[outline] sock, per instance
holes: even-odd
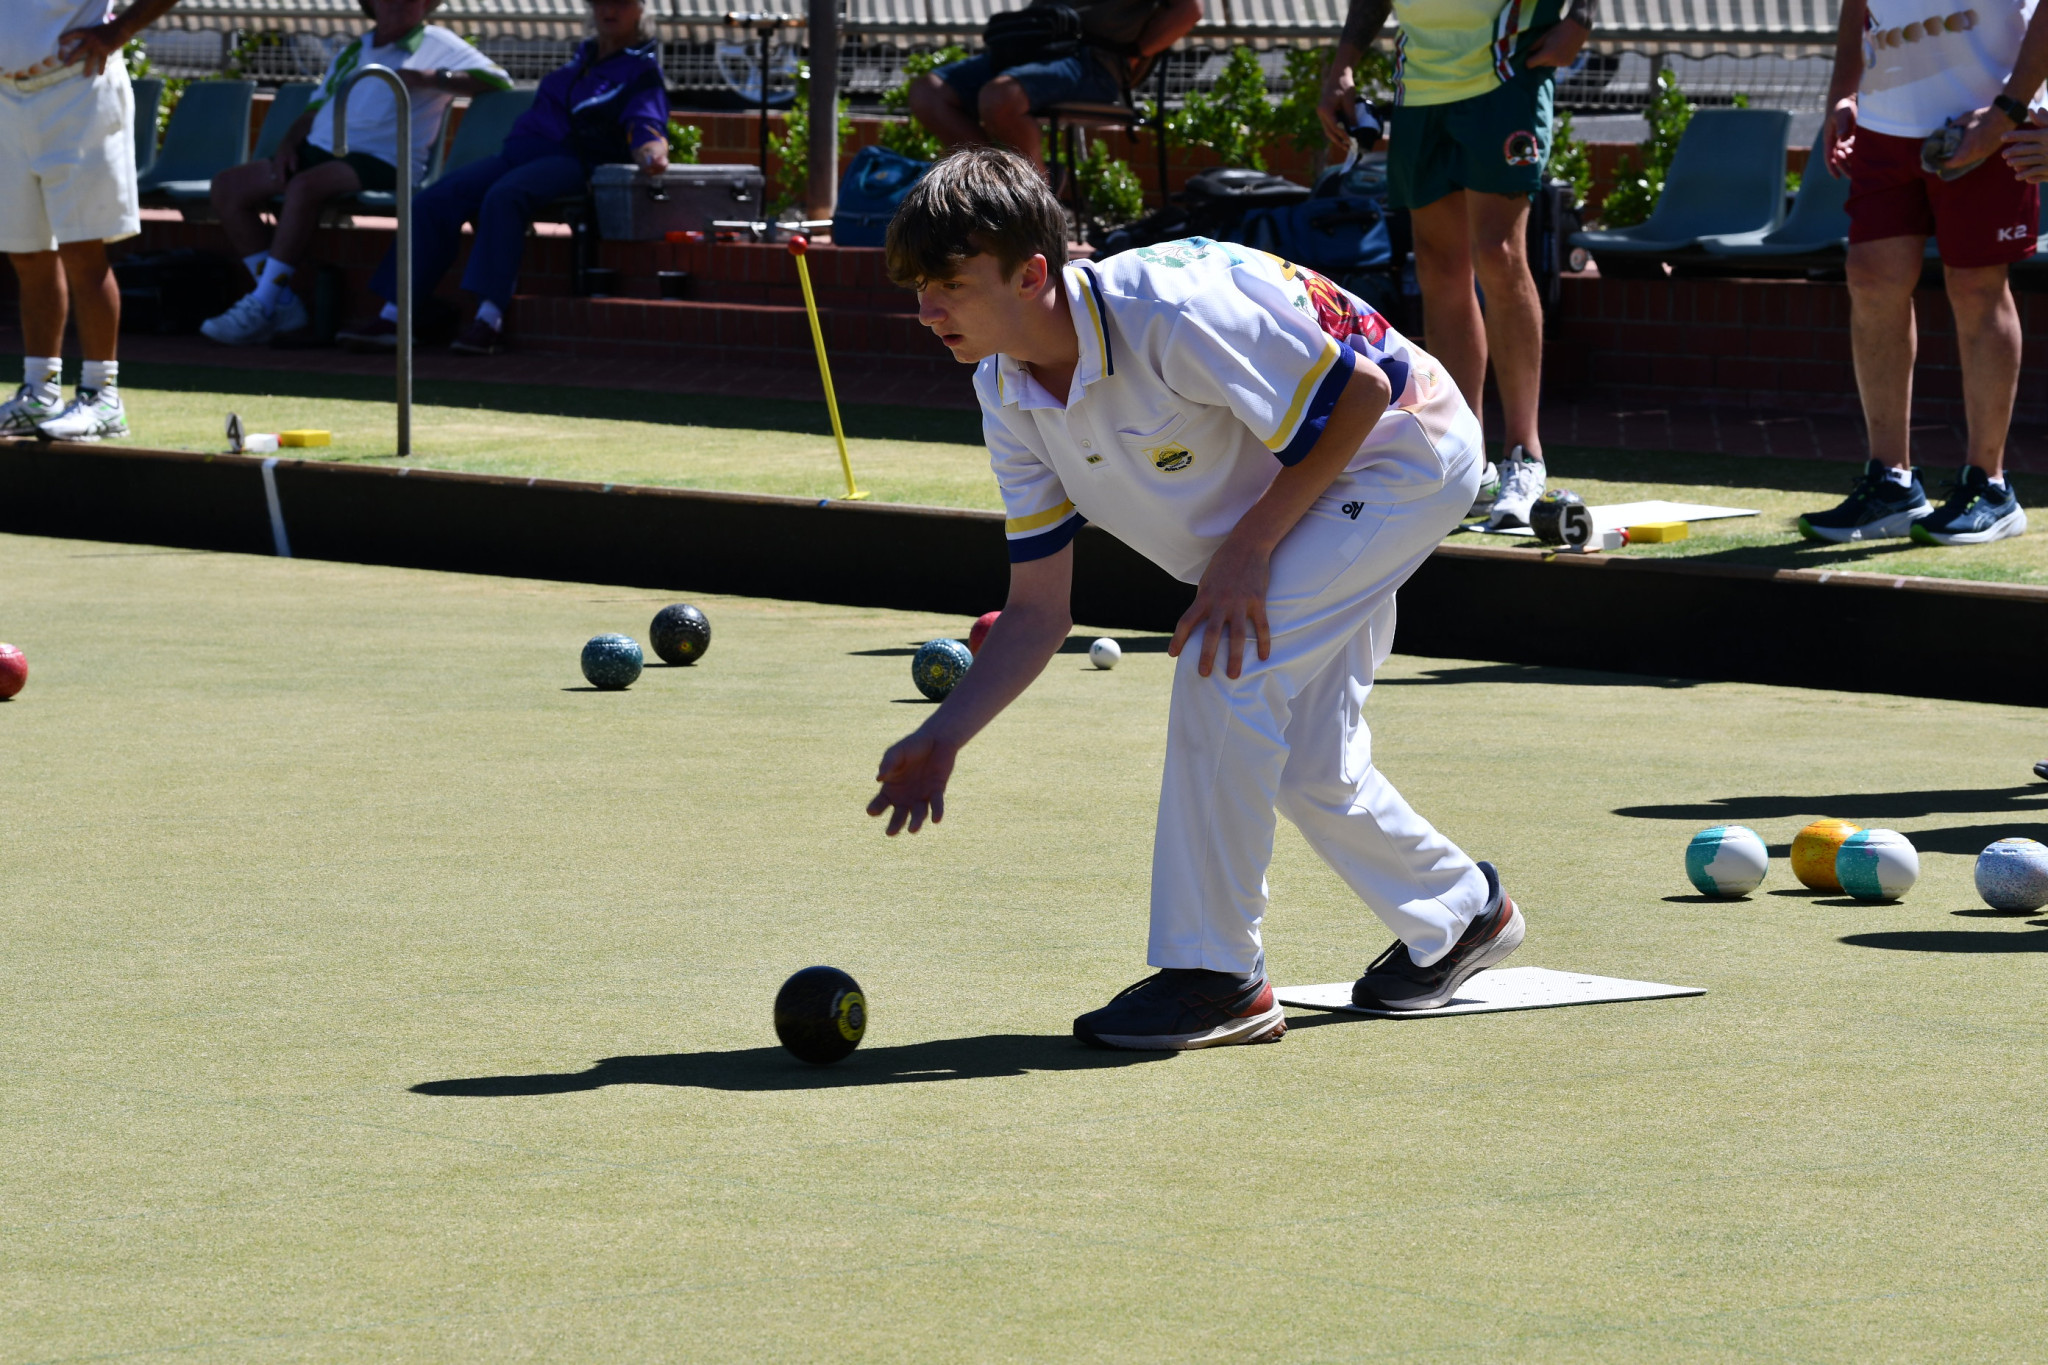
[[[103,361],[86,360],[83,365],[79,385],[81,391],[111,392],[117,386],[118,362],[113,360]]]
[[[380,320],[395,324],[398,320],[398,312],[395,303],[386,303],[379,312]]]
[[[1910,487],[1912,480],[1912,472],[1910,468],[1886,467],[1886,475],[1889,480],[1900,487]]]
[[[294,268],[273,258],[267,260],[254,293],[260,306],[267,311],[273,311],[284,289],[294,272]]]
[[[245,266],[254,280],[261,281],[264,268],[270,259],[269,255],[266,251],[254,253],[243,258]]]
[[[1989,477],[1988,481],[1991,486],[2003,489],[2007,487],[2005,476],[2002,473],[1998,475]]]
[[[28,356],[23,359],[23,382],[39,401],[47,405],[57,403],[61,397],[61,385],[62,363],[61,357],[42,357]]]
[[[482,322],[495,331],[502,331],[503,323],[503,313],[492,301],[484,300],[479,305],[475,315],[478,321]]]

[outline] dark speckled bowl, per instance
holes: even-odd
[[[619,690],[627,688],[641,676],[644,662],[639,643],[622,634],[608,633],[593,637],[584,647],[581,657],[581,665],[584,676],[594,686],[602,690]]]

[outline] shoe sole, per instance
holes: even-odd
[[[1923,503],[1917,507],[1856,527],[1839,528],[1815,527],[1804,517],[1799,518],[1797,525],[1802,536],[1813,541],[1838,544],[1880,539],[1904,538],[1910,534],[1916,521],[1932,514],[1935,509],[1931,504]]]
[[[1230,1045],[1278,1042],[1286,1031],[1284,1009],[1276,999],[1272,1007],[1256,1015],[1246,1016],[1202,1033],[1183,1035],[1119,1035],[1097,1034],[1076,1028],[1076,1035],[1087,1042],[1103,1047],[1122,1050],[1165,1051],[1193,1050]]]
[[[1985,531],[1950,535],[1931,531],[1917,525],[1911,528],[1910,537],[1915,543],[1941,545],[1960,545],[1983,544],[2020,535],[2027,531],[2028,523],[2023,509],[2015,507],[2012,514],[2002,518]]]
[[[1506,924],[1479,952],[1453,972],[1435,994],[1398,1005],[1382,1002],[1376,1007],[1398,1013],[1417,1012],[1440,1008],[1455,999],[1458,989],[1473,977],[1503,961],[1521,946],[1526,936],[1526,925],[1517,905],[1509,899],[1510,913]]]

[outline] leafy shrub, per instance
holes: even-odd
[[[770,136],[770,157],[775,169],[774,196],[769,211],[772,217],[791,207],[804,207],[808,189],[808,88],[810,69],[808,62],[799,65],[795,81],[793,103],[785,114],[783,132]],[[848,100],[843,97],[836,103],[836,127],[838,151],[843,158],[854,134]]]
[[[679,165],[696,164],[700,161],[703,139],[703,128],[699,125],[682,123],[672,119],[666,128],[670,163]]]
[[[1564,111],[1557,114],[1554,125],[1550,158],[1547,174],[1550,178],[1570,183],[1577,201],[1584,202],[1592,191],[1593,176],[1586,144],[1576,135],[1571,113]]]
[[[909,84],[917,78],[945,65],[965,59],[969,55],[963,47],[950,45],[935,51],[911,53],[904,61],[904,80],[883,93],[880,103],[892,115],[908,115]],[[945,153],[945,145],[913,118],[906,117],[899,121],[892,119],[883,125],[879,139],[880,145],[890,151],[919,160],[936,160]]]
[[[1096,139],[1089,145],[1088,154],[1076,167],[1076,175],[1090,212],[1108,226],[1119,226],[1133,222],[1143,215],[1143,192],[1140,180],[1127,161],[1111,156],[1104,140]]]
[[[1670,70],[1662,68],[1657,75],[1658,89],[1645,112],[1650,134],[1639,149],[1640,165],[1635,157],[1625,155],[1618,164],[1616,184],[1599,207],[1602,223],[1609,228],[1633,226],[1649,219],[1662,192],[1677,145],[1694,111]]]

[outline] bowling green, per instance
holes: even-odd
[[[892,843],[861,812],[879,750],[926,714],[907,677],[911,646],[967,620],[878,611],[0,536],[0,635],[28,651],[29,688],[0,709],[0,1152],[0,1361],[919,1360],[2014,1361],[2039,1357],[2048,1230],[2043,919],[1979,909],[1970,858],[1999,835],[2043,833],[2039,714],[2008,708],[1395,656],[1368,706],[1380,764],[1451,836],[1500,865],[1531,926],[1519,963],[1706,987],[1704,998],[1435,1020],[1376,1022],[1297,1012],[1282,1044],[1176,1056],[1086,1051],[1069,1020],[1144,973],[1146,885],[1170,666],[1157,637],[1127,637],[1115,672],[1088,668],[1082,628],[1036,687],[963,756],[945,825]],[[1283,824],[1272,874],[1271,969],[1283,984],[1348,980],[1389,938]],[[1925,874],[1903,905],[1865,906],[1792,886],[1783,847],[1819,815],[1906,831]],[[866,1045],[835,1069],[806,1068],[775,1046],[769,1004],[787,974],[817,962],[851,971],[872,1007]],[[578,647],[687,596],[709,611],[715,639],[698,667],[651,670],[627,693],[584,690]],[[1696,899],[1681,872],[1686,837],[1728,820],[1755,826],[1778,855],[1763,891],[1737,904]]]

